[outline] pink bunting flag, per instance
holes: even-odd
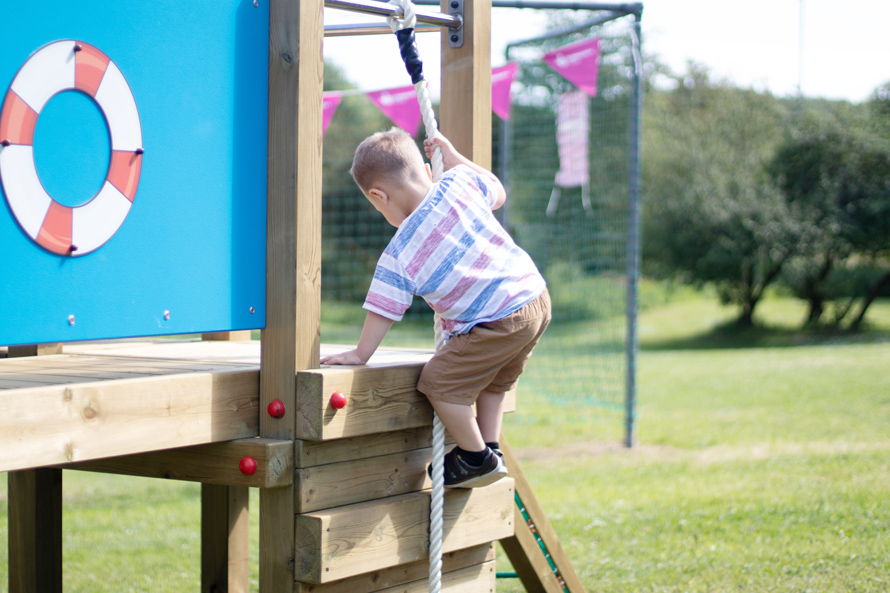
[[[325,92],[323,95],[323,135],[324,135],[342,99],[342,95],[337,92]]]
[[[399,88],[368,92],[366,96],[388,117],[397,125],[409,133],[412,137],[416,135],[421,119],[421,114],[414,85]]]
[[[510,63],[506,65],[492,70],[492,110],[503,120],[508,120],[510,116],[511,106],[511,99],[510,94],[511,86],[516,76],[518,69],[518,63]]]
[[[559,98],[557,106],[557,139],[560,168],[556,175],[555,182],[557,186],[568,187],[585,185],[589,181],[588,161],[589,110],[588,106],[589,98],[581,89],[562,94]]]
[[[559,49],[546,53],[543,58],[545,62],[567,79],[591,97],[596,97],[597,91],[597,84],[598,61],[600,50],[600,41],[598,37],[574,43]]]

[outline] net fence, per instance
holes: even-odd
[[[521,379],[519,412],[510,418],[510,425],[562,423],[580,438],[618,439],[622,433],[626,391],[628,192],[629,123],[633,74],[632,18],[628,17],[544,39],[508,45],[506,60],[518,64],[509,119],[492,116],[492,167],[508,189],[508,203],[497,213],[518,244],[530,253],[547,280],[553,304],[553,320]],[[324,147],[323,250],[322,282],[323,320],[353,319],[346,309],[360,309],[378,258],[394,231],[368,203],[354,185],[348,172],[355,146],[369,134],[392,125],[364,96],[345,95],[326,133]],[[597,89],[594,97],[580,91],[542,60],[544,53],[584,39],[599,39]],[[388,344],[432,346],[432,312],[418,298],[403,321],[394,326]],[[323,325],[324,342],[355,342],[361,326]],[[587,427],[594,419],[600,426],[594,436]]]

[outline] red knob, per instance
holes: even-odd
[[[339,392],[333,392],[331,396],[331,406],[335,409],[341,409],[345,407],[347,403],[347,398],[343,393]]]
[[[242,459],[239,464],[239,468],[242,473],[246,475],[252,475],[256,472],[257,468],[257,462],[253,457],[247,456]]]
[[[286,411],[285,406],[282,401],[278,400],[273,400],[269,405],[267,409],[270,416],[274,418],[281,418],[285,415]]]

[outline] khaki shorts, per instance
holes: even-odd
[[[442,346],[425,366],[416,388],[432,400],[468,405],[473,404],[482,390],[498,393],[509,391],[514,388],[533,350],[551,319],[551,307],[549,295],[545,287],[544,292],[534,300],[515,312],[497,321],[477,324],[467,333],[452,337]]]

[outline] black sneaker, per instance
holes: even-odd
[[[495,482],[507,475],[507,470],[500,455],[490,453],[480,466],[472,466],[466,462],[453,450],[446,454],[444,459],[445,481],[445,486],[451,488],[468,488],[485,486]],[[432,469],[430,465],[427,472],[431,475]]]

